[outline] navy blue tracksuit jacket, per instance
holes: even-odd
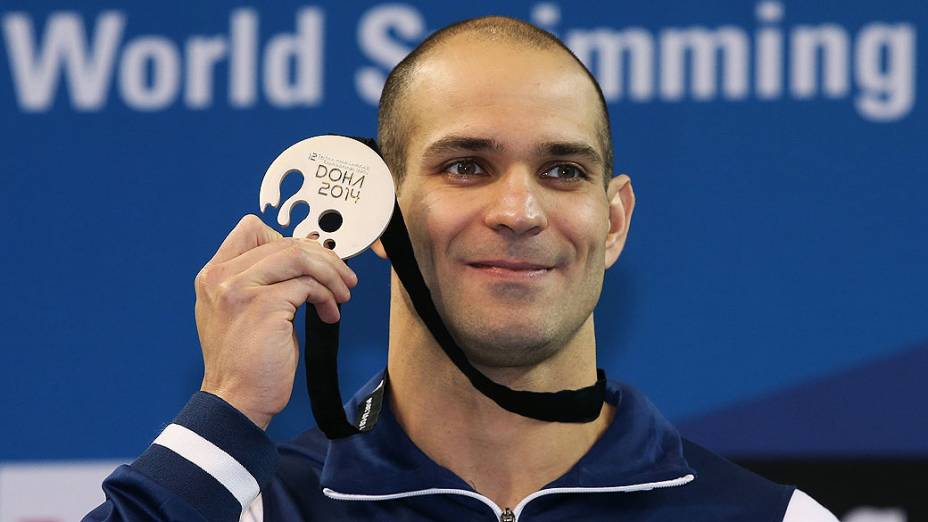
[[[176,418],[134,463],[117,468],[102,484],[108,500],[85,517],[86,522],[177,520],[184,521],[419,521],[423,520],[537,522],[572,520],[639,522],[687,521],[826,522],[837,519],[798,489],[775,484],[742,468],[681,437],[644,396],[627,385],[609,381],[607,399],[616,409],[615,419],[605,434],[570,471],[514,506],[498,506],[448,470],[433,462],[415,446],[398,424],[385,399],[372,431],[330,442],[317,430],[310,430],[292,442],[277,446],[246,417],[216,396],[198,391]],[[379,375],[358,392],[347,407],[353,413],[383,385]]]

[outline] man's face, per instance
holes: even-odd
[[[529,366],[546,359],[568,343],[589,318],[600,293],[606,261],[605,244],[610,227],[609,202],[604,188],[603,155],[599,137],[599,102],[593,86],[577,64],[559,50],[538,50],[503,42],[481,43],[472,34],[455,36],[423,59],[406,92],[407,127],[406,174],[398,193],[419,265],[442,317],[473,363],[493,367]]]

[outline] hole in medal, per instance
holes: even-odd
[[[319,225],[322,230],[328,233],[336,232],[342,225],[343,219],[340,213],[336,210],[328,210],[320,215],[319,221]]]
[[[291,168],[285,171],[280,181],[280,202],[287,201],[298,194],[305,180],[303,173],[299,169]],[[286,226],[281,225],[282,229],[290,232],[283,235],[292,235],[297,225],[309,217],[310,213],[309,203],[304,200],[296,200],[291,208],[289,216],[283,216],[279,207],[278,210],[278,218],[285,217],[289,221]]]
[[[328,249],[333,250],[335,250],[334,249],[336,245],[335,241],[332,239],[328,239],[323,242],[323,246]]]
[[[309,239],[316,240],[318,239],[320,235],[318,231],[313,231],[306,236],[308,240]]]
[[[286,170],[281,179],[280,186],[281,195],[294,194],[298,192],[302,186],[305,178],[303,174],[299,169],[293,168]]]

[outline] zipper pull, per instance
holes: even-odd
[[[509,508],[505,508],[500,516],[500,522],[515,522],[516,519],[514,514]]]

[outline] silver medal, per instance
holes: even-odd
[[[338,136],[318,136],[303,140],[289,147],[274,160],[264,175],[259,196],[260,211],[265,212],[269,206],[277,208],[281,197],[281,182],[290,172],[299,172],[304,180],[299,190],[280,205],[276,221],[283,227],[289,227],[293,206],[304,201],[310,208],[306,218],[295,226],[292,237],[316,237],[326,247],[331,249],[342,259],[350,258],[362,252],[381,236],[390,221],[394,207],[395,193],[392,176],[383,160],[374,150],[354,139]]]

